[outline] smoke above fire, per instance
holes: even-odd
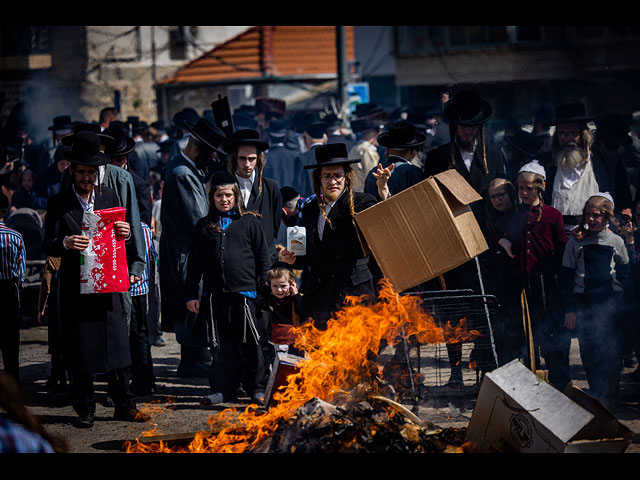
[[[429,312],[422,308],[420,297],[412,295],[400,295],[392,286],[386,279],[381,281],[378,297],[374,304],[368,304],[361,297],[347,297],[345,307],[337,312],[328,323],[326,330],[318,330],[311,323],[295,327],[296,339],[295,346],[306,353],[305,357],[297,366],[297,371],[287,377],[287,384],[273,392],[273,404],[266,412],[259,410],[257,405],[251,404],[243,412],[231,407],[210,417],[208,421],[211,431],[198,433],[188,446],[172,447],[162,443],[149,445],[138,440],[125,444],[125,451],[132,453],[174,452],[179,453],[238,453],[250,451],[275,432],[279,425],[291,417],[308,401],[315,398],[330,402],[338,395],[343,396],[364,383],[369,383],[374,394],[376,387],[375,377],[381,372],[381,366],[376,362],[382,346],[388,344],[393,345],[405,338],[413,337],[422,344],[454,343],[472,340],[480,335],[477,331],[468,331],[465,322],[461,321],[454,326],[450,323],[440,325]]]

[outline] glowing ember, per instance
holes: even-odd
[[[272,435],[281,424],[293,416],[300,407],[313,398],[317,398],[330,402],[337,395],[344,395],[362,383],[374,384],[370,387],[375,390],[374,379],[380,369],[375,361],[383,340],[393,345],[404,337],[414,336],[417,341],[423,344],[455,343],[471,340],[479,336],[478,332],[467,330],[464,319],[454,327],[448,324],[440,328],[430,314],[421,308],[421,298],[411,295],[398,295],[387,280],[382,280],[378,301],[373,305],[366,305],[360,297],[348,297],[346,306],[330,320],[326,330],[320,331],[308,323],[295,328],[297,341],[295,346],[308,353],[306,358],[299,363],[297,372],[288,376],[287,385],[272,393],[275,404],[265,412],[259,411],[256,405],[250,405],[241,413],[234,408],[225,410],[209,418],[210,432],[199,432],[188,446],[170,447],[163,443],[152,445],[142,444],[139,440],[125,445],[127,453],[170,452],[183,453],[196,452],[219,453],[234,453],[250,451],[266,438]]]

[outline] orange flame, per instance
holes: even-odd
[[[234,408],[224,410],[208,418],[211,432],[200,432],[187,447],[169,447],[165,444],[149,446],[137,441],[126,445],[126,452],[181,452],[236,453],[249,451],[274,432],[282,422],[291,417],[303,404],[316,397],[329,402],[336,394],[348,392],[358,384],[370,381],[378,371],[375,357],[383,340],[394,345],[402,335],[406,338],[413,336],[422,344],[452,343],[470,340],[478,336],[478,332],[466,330],[465,318],[455,328],[448,324],[440,329],[433,317],[421,307],[421,298],[411,295],[400,295],[394,291],[389,281],[383,279],[377,301],[374,305],[366,305],[362,297],[347,297],[346,305],[329,320],[326,330],[319,330],[309,323],[294,328],[297,340],[295,346],[308,354],[298,365],[298,370],[287,377],[287,385],[272,393],[274,404],[266,413],[259,411],[253,403],[240,413]]]

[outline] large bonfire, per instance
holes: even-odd
[[[266,412],[251,404],[241,413],[234,408],[224,410],[210,417],[208,421],[212,431],[199,432],[188,445],[176,446],[161,442],[149,444],[138,439],[125,445],[126,451],[131,453],[178,452],[236,453],[254,451],[271,436],[303,406],[313,399],[331,403],[336,397],[343,397],[356,390],[361,391],[364,384],[369,395],[376,396],[378,385],[375,380],[381,368],[376,361],[381,347],[411,337],[423,344],[435,344],[468,341],[478,336],[478,332],[466,330],[465,323],[438,325],[432,316],[421,307],[421,298],[413,295],[399,295],[387,280],[382,280],[377,303],[369,305],[360,297],[348,297],[345,307],[333,316],[326,330],[319,330],[308,324],[296,327],[296,347],[306,352],[305,358],[298,363],[296,372],[287,377],[287,384],[273,393],[272,404]],[[142,435],[154,435],[153,431]]]

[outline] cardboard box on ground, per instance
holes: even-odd
[[[466,441],[470,442],[473,453],[623,453],[636,435],[620,422],[597,400],[570,384],[563,393],[541,379],[518,360],[513,361],[485,375],[481,386],[467,431]]]
[[[426,179],[359,213],[355,217],[364,254],[373,254],[384,276],[390,280],[395,290],[401,292],[432,279],[472,259],[488,249],[484,236],[469,205],[483,199],[456,170],[451,169]]]

